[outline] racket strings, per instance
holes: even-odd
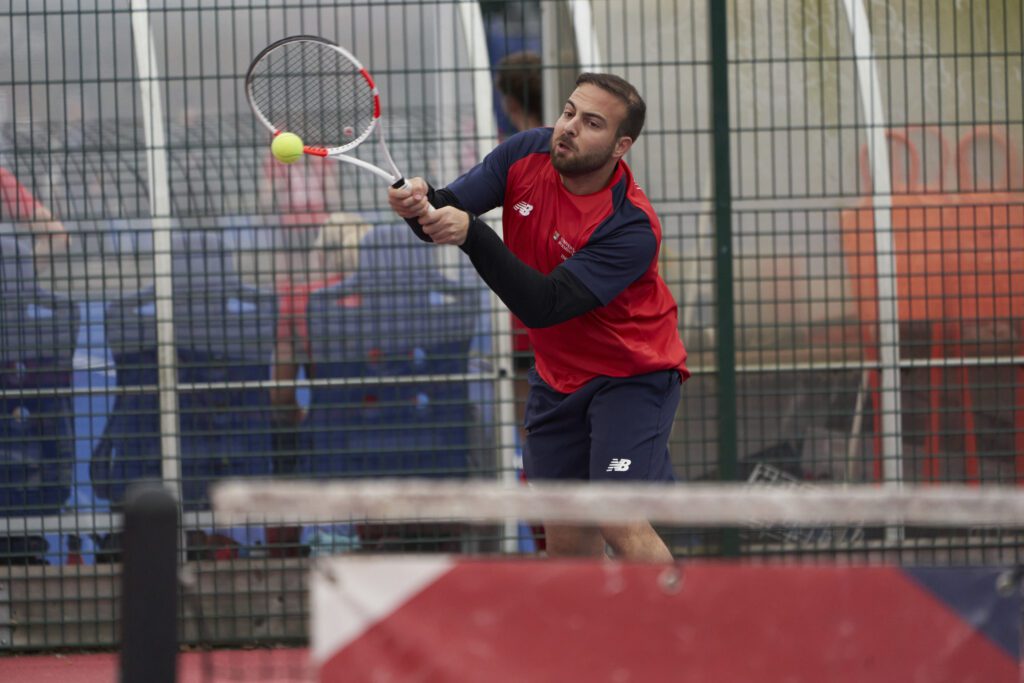
[[[373,125],[375,109],[374,96],[370,85],[357,65],[326,44],[308,41],[295,41],[284,45],[266,54],[252,76],[251,85],[253,102],[266,119],[278,130],[292,132],[300,136],[306,145],[327,148],[343,147],[362,137]]]

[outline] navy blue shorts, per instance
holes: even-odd
[[[570,395],[557,392],[539,377],[534,367],[528,373],[530,389],[525,410],[527,447],[524,453],[524,468],[527,480],[604,480],[675,481],[667,445],[679,400],[681,379],[677,370],[668,370],[627,378],[597,377]]]

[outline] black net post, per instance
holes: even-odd
[[[130,489],[126,497],[124,522],[122,592],[121,683],[173,683],[176,679],[178,591],[177,566],[178,515],[177,503],[171,493],[158,484],[141,484]]]

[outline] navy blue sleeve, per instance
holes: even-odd
[[[642,211],[629,206],[629,210],[619,213],[595,231],[586,245],[562,264],[599,299],[602,305],[606,305],[646,272],[657,252],[657,240],[649,220]]]
[[[515,162],[530,154],[549,151],[552,128],[540,128],[522,132],[512,136],[500,144],[484,158],[482,162],[448,185],[447,189],[455,195],[460,206],[471,213],[477,215],[483,214],[501,205],[504,200],[508,171]]]

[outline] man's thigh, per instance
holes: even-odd
[[[680,379],[677,371],[666,371],[629,378],[597,378],[572,394],[557,393],[531,370],[529,396],[526,409],[525,423],[529,447],[524,455],[524,466],[528,480],[561,479],[585,479],[673,481],[674,477],[667,450],[667,444],[679,398]]]
[[[590,440],[586,422],[586,410],[587,402],[583,388],[573,394],[563,394],[554,390],[538,376],[535,369],[531,369],[528,376],[530,386],[524,418],[527,446],[523,453],[525,473],[528,481],[551,480],[587,480],[590,468],[589,463]]]
[[[589,407],[590,439],[590,480],[675,481],[667,446],[680,396],[680,377],[674,370],[612,380],[595,393]]]

